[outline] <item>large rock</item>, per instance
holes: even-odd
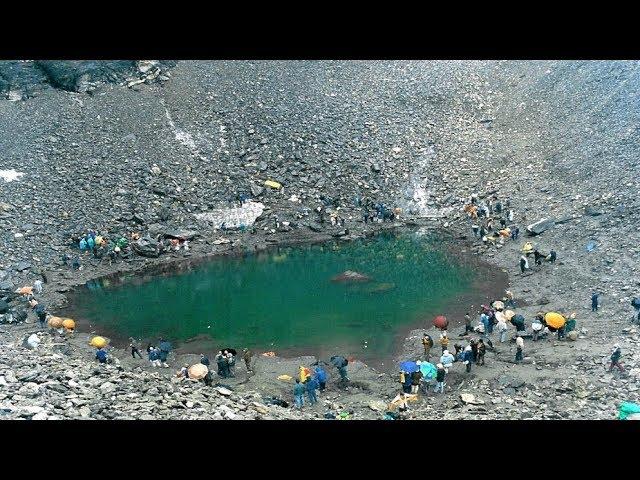
[[[132,243],[131,246],[135,253],[142,256],[151,258],[155,258],[159,257],[159,251],[157,245],[157,243],[148,237],[143,237]]]
[[[224,208],[214,209],[210,212],[195,214],[195,217],[199,220],[204,221],[213,225],[215,229],[237,229],[242,227],[246,228],[252,226],[255,222],[263,213],[265,206],[259,202],[247,201],[241,207],[231,208]]]
[[[530,235],[538,235],[549,229],[555,225],[555,219],[543,219],[539,221],[529,225],[525,228]]]

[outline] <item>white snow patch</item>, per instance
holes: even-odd
[[[197,219],[206,221],[213,224],[215,229],[220,229],[224,222],[226,229],[236,229],[242,226],[248,227],[254,224],[256,220],[263,212],[265,207],[263,203],[248,201],[238,208],[222,208],[213,210],[205,213],[195,214]]]
[[[24,173],[23,172],[19,172],[14,169],[9,169],[11,170],[0,170],[0,178],[4,179],[5,182],[10,182],[16,180],[20,177],[24,175]]]

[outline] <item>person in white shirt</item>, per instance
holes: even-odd
[[[515,361],[517,363],[521,362],[523,359],[523,355],[524,341],[521,335],[518,335],[516,339],[516,344],[517,348],[516,352]]]

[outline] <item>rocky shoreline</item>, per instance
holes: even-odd
[[[26,170],[24,177],[0,184],[0,225],[3,229],[0,284],[12,290],[45,275],[44,303],[51,309],[64,307],[65,294],[87,280],[116,272],[131,272],[185,258],[181,254],[151,259],[140,257],[108,267],[86,264],[78,273],[60,265],[59,256],[70,251],[68,237],[91,228],[120,231],[195,230],[200,234],[188,253],[194,258],[231,252],[230,244],[214,243],[227,236],[238,250],[295,241],[308,242],[363,235],[365,229],[353,196],[366,194],[408,212],[402,219],[450,232],[471,251],[509,274],[510,289],[526,306],[517,309],[529,321],[540,308],[577,312],[579,337],[577,342],[525,341],[525,364],[514,365],[515,347],[510,342],[487,354],[487,367],[475,367],[469,376],[456,364],[444,395],[431,395],[410,406],[410,419],[613,419],[622,400],[638,402],[638,327],[631,323],[630,299],[637,294],[638,229],[632,222],[638,203],[636,140],[626,131],[632,121],[634,85],[626,82],[637,68],[632,62],[416,62],[294,62],[296,70],[288,72],[291,89],[319,71],[337,81],[297,91],[308,99],[280,113],[277,103],[292,93],[277,91],[287,66],[280,62],[179,62],[166,85],[146,85],[137,92],[110,86],[90,97],[51,90],[24,102],[0,102],[0,169]],[[299,411],[266,404],[265,395],[291,400],[291,386],[274,379],[314,360],[258,357],[255,375],[247,375],[239,364],[237,377],[216,390],[197,383],[170,381],[175,369],[156,371],[118,351],[121,369],[94,364],[87,333],[78,332],[71,340],[45,336],[36,351],[23,347],[23,340],[36,329],[33,316],[26,324],[0,325],[0,411],[3,418],[323,418],[324,413],[350,411],[353,419],[382,419],[380,408],[400,391],[395,376],[373,370],[358,362],[350,366],[351,385],[340,389],[333,377],[318,406]],[[546,231],[496,248],[471,239],[471,224],[462,208],[473,192],[509,200],[522,234],[526,225],[548,218]],[[224,206],[238,189],[248,191],[268,207],[254,226],[257,233],[222,233],[196,221],[191,214]],[[517,265],[521,244],[528,240],[558,252],[558,261],[520,274]],[[314,220],[320,194],[337,199],[349,233]],[[605,372],[612,344],[621,344],[626,372],[621,375]],[[407,336],[402,355],[417,355],[421,350],[418,329]],[[591,313],[588,296],[594,288],[602,292],[602,310]],[[269,177],[284,182],[284,192],[265,190],[260,183]],[[174,364],[196,360],[192,354],[179,354]],[[611,84],[617,85],[617,108],[611,107]],[[571,97],[579,100],[561,112],[562,99]],[[290,224],[275,232],[274,215]],[[369,115],[380,104],[386,107],[385,114]],[[362,121],[341,123],[335,114]],[[10,133],[20,127],[26,134],[16,139]],[[204,138],[218,135],[218,147]],[[375,85],[375,99],[366,91]],[[349,150],[351,159],[338,161]],[[284,147],[293,138],[293,150]],[[402,193],[411,184],[411,196]]]

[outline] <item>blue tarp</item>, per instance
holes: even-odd
[[[425,379],[429,380],[435,378],[435,376],[437,372],[437,368],[432,364],[428,362],[423,362],[420,366],[420,370],[422,373]]]

